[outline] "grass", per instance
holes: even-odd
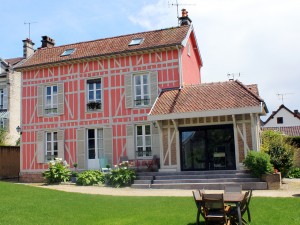
[[[35,225],[44,224],[58,225],[79,224],[124,225],[141,225],[145,224],[166,225],[195,225],[196,209],[191,193],[191,197],[126,197],[93,195],[74,193],[69,193],[29,186],[10,183],[0,182],[0,224],[11,225],[25,224]],[[253,197],[250,205],[252,217],[251,225],[275,225],[279,224],[284,225],[300,225],[300,219],[299,208],[300,202],[300,198],[271,198]]]

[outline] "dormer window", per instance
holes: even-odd
[[[144,39],[145,38],[134,38],[134,40],[133,38],[129,44],[129,46],[136,45],[138,45],[142,43]]]
[[[76,48],[71,48],[73,49],[68,49],[64,51],[61,55],[62,56],[68,56],[74,53],[75,49]]]

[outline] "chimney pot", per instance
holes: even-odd
[[[294,110],[294,115],[295,117],[299,115],[299,111],[298,110]]]
[[[41,43],[42,41],[42,46],[41,46],[42,48],[49,47],[53,47],[55,44],[55,40],[47,36],[42,36],[42,38]]]

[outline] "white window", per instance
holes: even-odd
[[[45,135],[46,153],[46,161],[48,161],[53,160],[53,159],[58,157],[58,143],[57,132],[46,132]]]
[[[0,109],[4,109],[4,89],[0,89]]]
[[[88,80],[87,83],[87,97],[88,95],[87,104],[87,109],[90,111],[94,110],[101,109],[101,95],[102,97],[101,88],[101,80],[99,79],[95,80]]]
[[[7,127],[7,118],[0,118],[0,129],[6,129]]]
[[[191,47],[189,42],[187,45],[187,55],[190,56],[191,52],[190,50],[192,49],[190,49]]]
[[[134,78],[134,98],[135,106],[147,106],[150,104],[150,100],[149,83],[149,75],[147,74],[143,74],[141,75],[135,75]]]
[[[139,158],[144,157],[148,157],[152,155],[151,144],[151,126],[149,125],[137,125],[136,128],[136,157]]]
[[[58,103],[58,90],[57,85],[53,85],[55,86],[46,86],[45,89],[45,114],[55,114],[57,113]]]
[[[99,169],[99,159],[104,158],[104,154],[103,135],[103,129],[88,129],[87,132],[87,145],[88,149],[87,153],[88,159],[88,169]],[[106,165],[101,165],[102,168],[106,167]]]

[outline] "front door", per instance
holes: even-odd
[[[87,138],[88,142],[87,144],[88,146],[87,151],[88,165],[88,169],[96,169],[96,170],[100,169],[100,158],[104,157],[103,156],[103,129],[88,129],[87,132]]]
[[[235,163],[235,159],[234,138],[233,129],[232,125],[224,125],[222,126],[196,127],[180,128],[180,143],[181,165],[181,170],[185,171],[202,170],[216,170],[221,169],[228,170],[236,168]]]

